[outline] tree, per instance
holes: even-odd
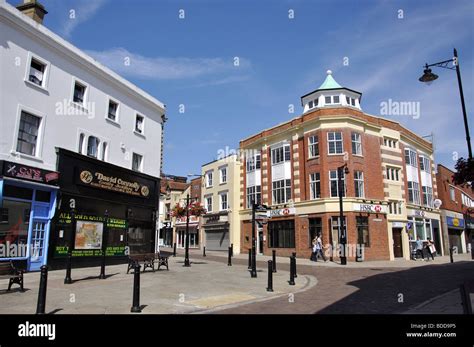
[[[474,191],[474,159],[465,159],[461,157],[458,160],[455,166],[456,171],[452,178],[453,184],[463,186],[468,186]]]

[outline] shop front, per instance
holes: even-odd
[[[230,230],[229,217],[227,211],[226,213],[208,214],[203,216],[204,222],[203,226],[205,234],[205,242],[206,250],[219,251],[227,251],[230,244]]]
[[[69,251],[71,251],[75,264],[97,264],[100,257],[105,253],[111,262],[123,262],[128,254],[146,253],[155,252],[156,213],[158,206],[159,178],[136,172],[62,149],[58,149],[58,169],[61,173],[60,186],[60,197],[56,211],[50,246],[50,253],[51,263],[59,267],[63,266]]]
[[[435,245],[437,255],[443,255],[444,249],[442,241],[439,218],[438,214],[421,210],[408,210],[407,226],[407,230],[409,238],[410,248],[411,253],[416,247],[416,242],[418,238],[425,243],[430,239]]]
[[[175,222],[176,234],[176,242],[178,248],[185,248],[186,238],[186,229],[188,230],[189,236],[189,248],[199,248],[199,217],[191,215],[189,218],[189,223],[187,228],[186,225],[186,217],[178,217]]]
[[[58,172],[46,170],[25,165],[16,162],[0,161],[0,261],[11,260],[22,263],[20,266],[30,271],[38,271],[42,265],[47,263],[48,244],[50,235],[51,220],[55,209],[59,176]]]
[[[454,252],[459,254],[466,252],[465,231],[465,222],[463,218],[452,216],[446,216],[446,224],[447,226],[449,243],[450,247],[454,247]]]

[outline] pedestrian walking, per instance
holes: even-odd
[[[325,256],[324,255],[322,243],[321,236],[319,233],[316,238],[315,247],[314,246],[315,250],[314,261],[318,262],[317,261],[319,254],[326,263],[327,260]]]
[[[417,236],[416,245],[416,251],[415,262],[417,259],[418,254],[421,254],[422,259],[424,262],[424,249],[423,240],[422,242],[419,236]]]
[[[434,244],[432,240],[429,238],[427,238],[427,243],[426,248],[429,256],[431,256],[432,260],[434,260],[434,253],[436,253],[436,249]],[[429,259],[429,257],[427,258]]]

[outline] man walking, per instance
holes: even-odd
[[[422,259],[424,262],[424,256],[423,247],[424,249],[423,241],[421,241],[419,236],[417,236],[416,245],[416,249],[415,262],[417,259],[418,254],[421,254]]]

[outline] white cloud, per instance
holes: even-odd
[[[68,15],[66,20],[59,31],[64,37],[69,38],[77,26],[87,21],[95,15],[105,4],[109,0],[79,0],[76,5],[72,6],[68,9]]]
[[[240,58],[240,65],[238,68],[233,65],[233,58],[226,59],[218,57],[214,58],[199,58],[177,57],[173,58],[165,57],[148,57],[138,54],[130,52],[124,48],[113,48],[102,51],[86,51],[87,54],[118,73],[125,76],[144,79],[157,79],[161,80],[190,78],[199,77],[212,74],[227,73],[232,73],[237,69],[241,70],[246,69],[250,66],[250,62],[246,59]],[[217,80],[218,85],[226,82],[226,79]],[[233,80],[227,80],[228,83]]]

